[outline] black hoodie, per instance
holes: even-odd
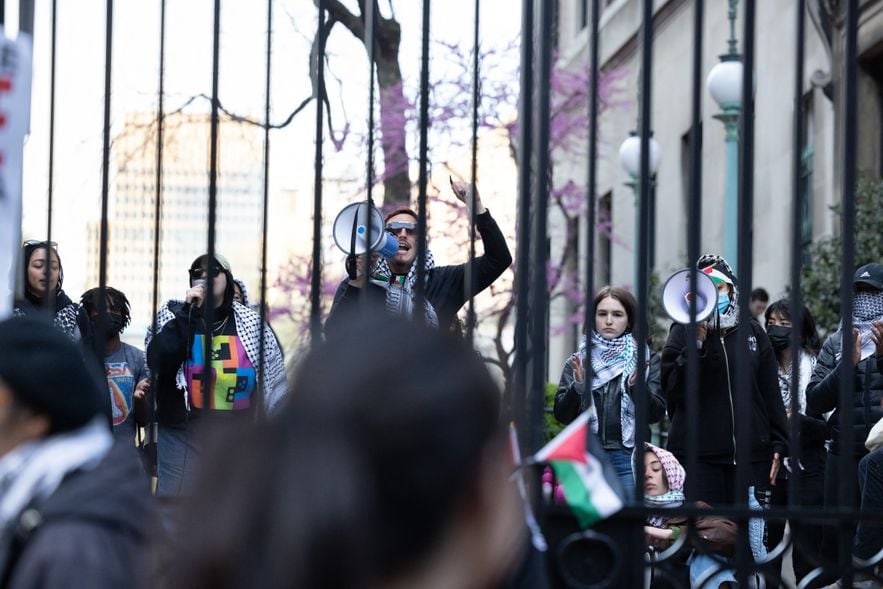
[[[751,444],[751,454],[748,462],[770,462],[774,452],[786,456],[788,433],[785,409],[779,390],[776,359],[767,335],[756,321],[752,320],[743,328],[734,328],[724,331],[709,330],[703,346],[699,351],[699,423],[689,425],[686,420],[686,327],[678,323],[672,326],[662,356],[661,381],[671,422],[667,449],[677,456],[683,457],[686,453],[686,434],[688,427],[698,428],[698,456],[701,461],[722,464],[736,464],[736,432],[747,426]],[[745,345],[749,348],[751,409],[750,420],[745,424],[738,422],[736,413],[735,366],[737,345]]]
[[[41,523],[27,533],[21,529],[10,555],[9,568],[0,575],[0,585],[14,589],[49,587],[85,588],[150,587],[148,540],[154,525],[154,506],[148,483],[133,445],[115,443],[101,462],[92,470],[75,472],[69,475],[43,504],[35,507]]]

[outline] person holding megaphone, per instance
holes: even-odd
[[[753,498],[766,501],[786,452],[788,435],[785,410],[778,384],[778,365],[769,338],[757,321],[750,319],[748,325],[739,325],[739,291],[736,276],[724,258],[709,253],[697,261],[698,270],[710,278],[717,290],[717,297],[708,319],[697,325],[697,341],[687,341],[686,324],[674,322],[662,353],[662,387],[671,421],[668,448],[681,462],[685,461],[688,428],[698,428],[698,461],[691,472],[688,487],[693,500],[700,500],[713,505],[733,505],[748,492],[750,505],[755,505]],[[689,345],[698,346],[699,378],[699,421],[688,424],[686,412],[687,349]],[[749,362],[745,372],[749,384],[751,409],[748,416],[736,415],[736,349],[741,346],[748,348]],[[737,464],[750,464],[752,494],[750,489],[736,489]],[[752,443],[749,455],[739,455],[736,450],[737,430],[746,429]]]
[[[484,254],[475,258],[474,283],[470,289],[466,288],[468,264],[436,267],[431,251],[427,247],[425,258],[424,309],[415,309],[418,240],[422,237],[417,232],[418,214],[409,208],[400,208],[387,215],[381,228],[376,228],[394,246],[387,254],[385,244],[381,243],[380,249],[372,248],[371,272],[365,272],[364,233],[374,234],[373,222],[364,220],[369,216],[359,208],[368,208],[365,203],[347,206],[355,212],[343,220],[345,208],[335,222],[335,240],[340,248],[348,254],[348,276],[338,287],[325,328],[328,335],[335,332],[348,333],[351,315],[362,313],[361,297],[367,297],[367,307],[373,311],[386,312],[393,316],[422,317],[424,323],[447,331],[465,302],[492,284],[511,265],[512,257],[504,237],[496,222],[482,202],[476,189],[474,199],[470,198],[470,183],[450,181],[455,197],[469,207],[474,200],[475,224],[484,246]]]

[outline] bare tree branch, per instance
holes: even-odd
[[[327,0],[326,4],[332,19],[344,25],[353,35],[364,43],[365,30],[363,17],[352,14],[339,0]],[[364,15],[364,0],[360,0],[359,5]]]

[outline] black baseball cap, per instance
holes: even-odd
[[[866,284],[878,290],[883,290],[883,264],[877,263],[869,263],[858,268],[855,273],[853,280],[854,284]]]

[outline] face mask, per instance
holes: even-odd
[[[791,327],[772,325],[767,328],[767,333],[773,348],[777,353],[789,347],[792,329]]]
[[[717,309],[719,314],[724,314],[727,310],[730,305],[730,299],[728,295],[723,293],[718,295]]]
[[[125,326],[122,316],[118,314],[110,313],[107,317],[105,325],[105,338],[111,338],[121,333]],[[93,318],[93,327],[97,330],[101,325],[97,320],[97,318]]]

